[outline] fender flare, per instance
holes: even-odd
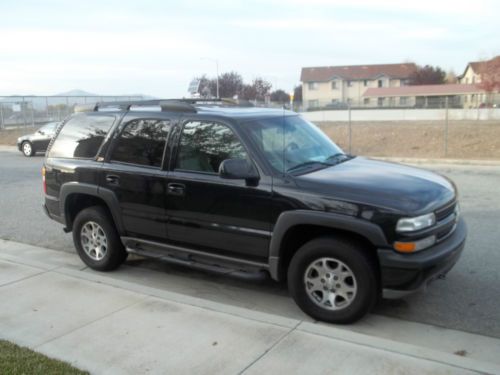
[[[274,280],[280,280],[280,271],[282,259],[281,246],[283,240],[288,230],[298,225],[314,225],[352,232],[362,236],[372,243],[376,247],[387,247],[387,241],[385,235],[380,227],[373,223],[355,217],[327,212],[301,210],[285,211],[279,216],[274,229],[270,243],[269,262],[269,273]]]
[[[125,232],[123,222],[120,215],[121,212],[119,202],[114,192],[108,189],[99,187],[100,186],[84,183],[69,182],[61,185],[60,196],[60,211],[64,216],[64,220],[68,229],[72,227],[72,222],[69,221],[68,208],[66,204],[67,197],[73,194],[83,194],[96,197],[104,201],[108,208],[111,214],[119,234],[124,236]]]

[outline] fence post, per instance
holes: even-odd
[[[445,125],[444,144],[444,156],[447,157],[448,153],[448,137],[449,117],[449,99],[450,98],[446,97],[445,102]]]
[[[352,152],[352,130],[351,111],[351,106],[349,102],[348,107],[348,124],[349,142],[349,154],[353,153]]]
[[[0,129],[1,129],[5,128],[3,112],[3,106],[4,105],[0,104],[0,122],[1,120]]]

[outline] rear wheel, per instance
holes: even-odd
[[[358,244],[347,239],[338,239],[330,237],[322,237],[311,241],[302,246],[292,258],[288,271],[288,282],[289,290],[296,303],[305,313],[318,320],[334,323],[345,324],[354,322],[362,317],[372,309],[378,299],[379,289],[376,274],[376,265],[364,252]]]
[[[78,253],[83,262],[93,269],[101,271],[106,271],[115,269],[121,265],[126,259],[128,254],[125,250],[117,232],[113,222],[106,209],[100,206],[93,206],[80,211],[75,218],[73,226],[73,240]]]
[[[24,156],[29,157],[33,156],[35,152],[34,151],[32,144],[28,141],[26,141],[22,143],[21,148],[24,155]]]

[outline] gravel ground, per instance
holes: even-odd
[[[352,122],[352,154],[359,155],[403,157],[434,158],[483,159],[500,159],[500,121],[450,121],[448,131],[448,148],[446,156],[444,147],[445,133],[445,123],[436,121],[404,121],[400,122]],[[348,130],[348,123],[343,122],[320,122],[316,124],[328,135],[345,150],[349,151]]]
[[[396,301],[383,301],[377,308],[375,313],[388,316],[493,336],[500,337],[500,232],[499,222],[500,212],[500,166],[454,165],[443,165],[433,164],[423,166],[448,176],[456,182],[461,193],[461,207],[469,228],[469,237],[463,256],[445,280],[438,280],[431,285],[426,293],[422,293]],[[74,251],[70,234],[63,233],[61,225],[48,219],[41,210],[42,194],[40,172],[44,157],[25,158],[19,152],[0,147],[0,238],[7,239],[70,252]],[[253,291],[257,290],[268,295],[287,295],[284,286],[268,282],[255,283],[227,278],[195,271],[189,271],[184,268],[160,265],[151,261],[130,260],[128,264],[172,272],[189,277],[209,280],[223,284],[220,289],[224,289],[224,284],[237,285],[244,290]]]

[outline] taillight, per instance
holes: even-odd
[[[46,176],[46,171],[45,167],[42,167],[42,176],[43,190],[46,195],[47,191],[46,180],[45,174]]]

